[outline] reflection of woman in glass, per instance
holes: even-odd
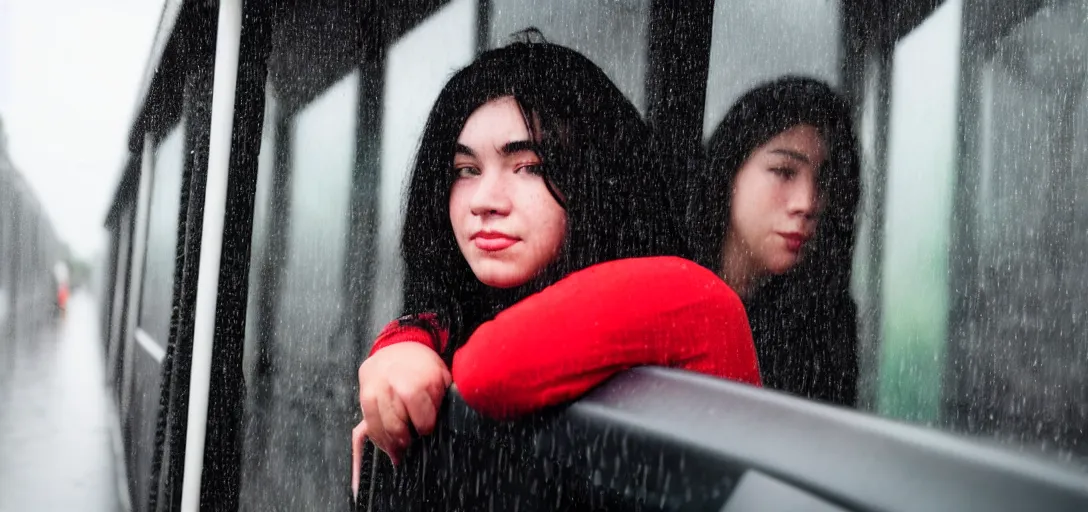
[[[386,327],[360,370],[360,401],[365,420],[352,433],[356,453],[365,434],[394,458],[409,444],[409,424],[422,434],[430,431],[451,375],[465,401],[479,412],[495,418],[509,418],[574,399],[617,372],[639,365],[671,366],[756,384],[760,381],[750,330],[739,297],[711,272],[690,261],[667,255],[680,253],[681,238],[671,223],[665,189],[650,145],[651,133],[634,108],[599,68],[575,51],[547,43],[518,43],[485,53],[451,78],[439,96],[426,124],[410,184],[402,246],[405,263],[406,316]]]
[[[847,103],[827,86],[813,80],[788,77],[759,87],[744,95],[730,110],[709,141],[705,165],[689,209],[693,230],[693,245],[699,262],[716,271],[742,298],[748,311],[765,386],[817,399],[852,406],[856,403],[857,357],[856,308],[849,291],[854,236],[855,212],[860,192],[858,155]]]

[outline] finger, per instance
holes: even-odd
[[[387,395],[379,397],[369,393],[363,398],[363,416],[367,423],[367,435],[371,442],[384,451],[388,451],[394,443],[386,429],[386,421],[384,417],[388,415],[385,411],[388,407],[385,405],[396,398],[392,395],[392,389],[386,390]]]
[[[443,363],[442,368],[442,374],[444,382],[444,387],[447,388],[452,384],[452,373]]]
[[[366,421],[364,420],[352,429],[352,470],[351,487],[353,500],[358,498],[358,490],[359,488],[362,457],[366,440]]]
[[[385,401],[379,405],[381,409],[381,419],[388,441],[387,445],[380,447],[391,455],[407,447],[411,441],[408,425],[410,420],[408,412],[403,401],[398,396],[394,396],[389,400]]]
[[[433,402],[438,406],[441,405],[446,395],[448,390],[452,384],[452,381],[446,381],[445,379],[440,383],[435,381],[427,389]]]
[[[438,406],[435,402],[430,393],[424,392],[413,394],[410,399],[405,402],[407,412],[412,425],[420,435],[428,435],[433,432],[437,420],[438,410]]]

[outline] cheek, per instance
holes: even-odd
[[[770,179],[753,179],[748,181],[743,189],[738,188],[737,193],[734,197],[734,209],[748,224],[765,224],[772,220],[778,209],[779,205],[783,203],[781,185]]]
[[[464,185],[454,184],[451,190],[448,208],[450,221],[456,235],[461,233],[466,216],[466,214],[469,210],[468,200],[470,193]]]
[[[754,180],[748,179],[737,183],[731,203],[731,221],[734,229],[740,232],[749,231],[757,225],[764,216],[766,193]]]
[[[535,205],[531,214],[533,230],[537,235],[537,248],[541,253],[552,254],[558,252],[565,238],[567,224],[566,211],[555,202],[556,201],[548,194],[544,196],[535,195],[531,204]]]
[[[548,235],[547,238],[547,246],[545,249],[554,254],[559,252],[565,238],[567,225],[566,220],[566,215],[564,210],[559,209],[557,212],[553,212],[551,218],[546,227]]]

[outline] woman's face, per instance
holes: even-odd
[[[729,234],[725,242],[727,251],[746,255],[749,269],[760,274],[782,274],[800,262],[807,242],[815,232],[820,207],[816,182],[817,172],[826,159],[826,148],[819,131],[811,125],[797,125],[779,134],[752,152],[739,170],[734,181]]]
[[[566,233],[566,213],[549,191],[539,169],[541,163],[536,142],[531,139],[522,112],[513,97],[505,97],[485,103],[471,114],[458,137],[453,165],[456,176],[450,195],[449,216],[458,246],[476,277],[487,286],[506,288],[522,285],[538,274],[556,259]]]

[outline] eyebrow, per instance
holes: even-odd
[[[455,143],[455,152],[454,150],[455,155],[460,154],[475,158],[476,156],[472,149],[460,143]]]
[[[539,144],[528,140],[521,140],[508,142],[499,149],[500,153],[504,156],[508,156],[516,153],[528,151],[535,153],[539,156],[540,150]],[[460,143],[455,143],[455,154],[460,154],[475,158],[476,154],[472,149]]]
[[[527,140],[521,140],[519,141],[513,141],[509,142],[502,147],[500,151],[504,156],[526,151],[529,151],[539,155],[540,151],[540,145],[534,142]]]
[[[807,156],[799,152],[787,149],[777,148],[770,150],[771,153],[783,155],[809,165],[812,165],[812,163]]]

